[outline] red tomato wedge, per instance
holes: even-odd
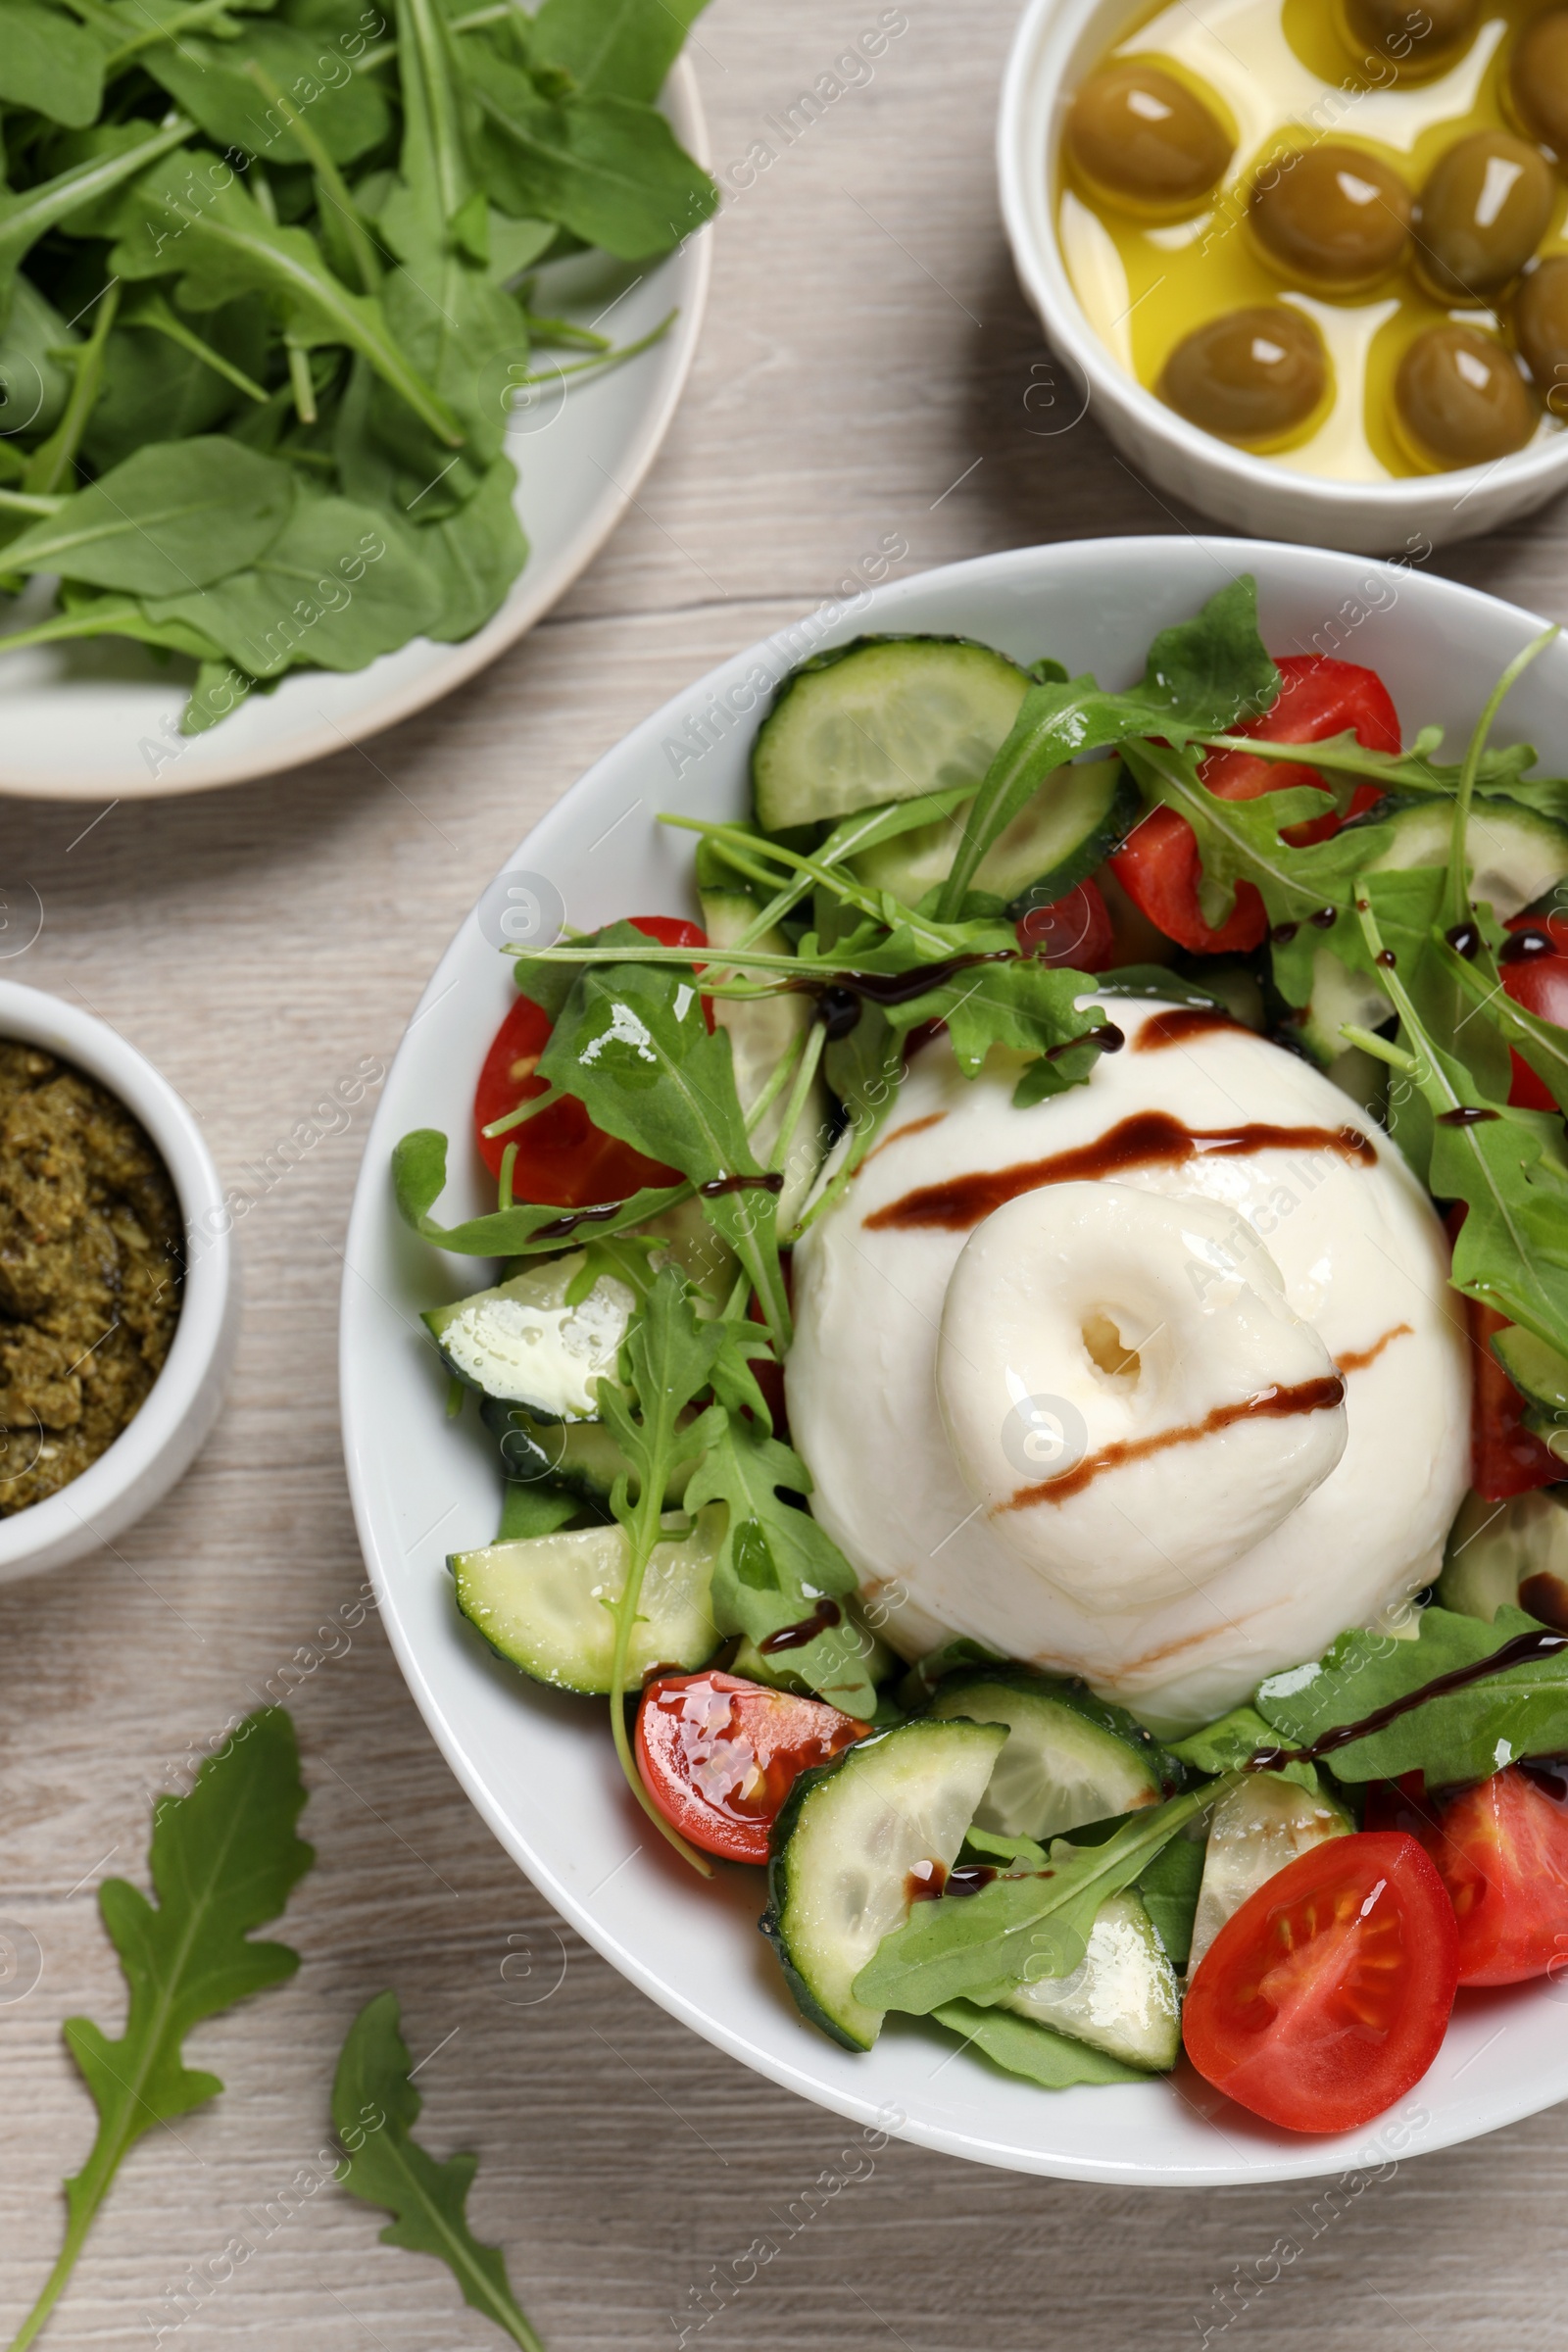
[[[477,1084],[473,1114],[479,1153],[492,1174],[499,1177],[507,1145],[517,1143],[512,1189],[518,1200],[575,1208],[627,1198],[643,1187],[678,1183],[679,1174],[597,1129],[582,1104],[568,1096],[508,1134],[492,1138],[483,1130],[546,1089],[534,1071],[551,1034],[550,1017],[536,1004],[520,995],[503,1021],[487,1053]],[[630,918],[635,928],[665,946],[706,948],[707,934],[695,924],[673,918],[642,916]]]
[[[1509,1767],[1477,1784],[1428,1801],[1421,1826],[1411,1827],[1434,1862],[1451,1901],[1457,1924],[1459,1983],[1478,1985],[1507,1984],[1568,1968],[1568,1766],[1545,1764]]]
[[[725,1673],[710,1671],[657,1676],[646,1685],[639,1706],[635,1736],[637,1759],[643,1783],[663,1816],[693,1844],[718,1856],[757,1864],[767,1861],[771,1826],[800,1773],[824,1763],[869,1733],[870,1727],[818,1700],[773,1690]]]
[[[1204,2078],[1240,2105],[1288,2130],[1322,2133],[1352,2130],[1391,2106],[1426,2073],[1443,2041],[1458,1978],[1458,1936],[1444,1883],[1420,1844],[1409,1835],[1378,1831],[1334,1838],[1303,1853],[1255,1891],[1222,1929],[1194,1976],[1184,2006],[1183,2034],[1188,2054]]]
[[[1505,993],[1525,1010],[1551,1024],[1568,1028],[1568,916],[1550,915],[1544,917],[1516,917],[1505,926],[1511,935],[1499,953],[1499,971]],[[1548,1111],[1556,1109],[1555,1102],[1544,1083],[1515,1050],[1511,1054],[1512,1076],[1509,1098],[1511,1104]]]
[[[1263,902],[1251,883],[1240,882],[1231,917],[1216,931],[1202,919],[1198,892],[1200,866],[1197,841],[1187,820],[1163,807],[1147,815],[1110,861],[1119,882],[1138,907],[1168,937],[1193,953],[1245,953],[1261,944],[1268,927]],[[1319,655],[1279,658],[1281,693],[1267,713],[1239,721],[1226,732],[1283,744],[1320,742],[1348,731],[1367,749],[1397,753],[1401,742],[1397,712],[1375,671]],[[1200,770],[1201,780],[1218,798],[1242,802],[1296,785],[1327,790],[1320,773],[1304,765],[1273,762],[1236,750],[1210,754]],[[1330,837],[1344,821],[1332,811],[1293,830],[1288,837],[1299,845]],[[1357,785],[1348,813],[1359,814],[1379,797],[1374,785]]]
[[[1102,894],[1093,880],[1085,879],[1062,898],[1048,905],[1031,908],[1015,925],[1019,944],[1045,965],[1097,972],[1107,969],[1114,960],[1115,942],[1111,919]]]
[[[1473,1393],[1472,1421],[1472,1486],[1486,1499],[1499,1502],[1562,1479],[1565,1466],[1524,1423],[1525,1402],[1497,1361],[1490,1345],[1493,1336],[1509,1328],[1506,1318],[1484,1302],[1466,1298],[1463,1302],[1472,1348]]]

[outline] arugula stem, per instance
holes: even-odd
[[[512,1207],[514,1200],[514,1173],[519,1146],[514,1142],[508,1145],[504,1151],[498,1182],[498,1209],[504,1212]]]
[[[1340,1033],[1349,1044],[1407,1076],[1414,1076],[1420,1067],[1418,1059],[1390,1041],[1355,1024],[1341,1024]]]
[[[539,316],[524,308],[522,315],[524,324],[531,338],[607,354],[614,349],[612,339],[563,318]]]
[[[57,614],[31,627],[9,633],[0,633],[0,655],[51,643],[89,638],[104,634],[123,633],[122,623],[140,616],[141,607],[134,599],[116,599],[79,613]]]
[[[100,298],[91,335],[85,344],[72,349],[71,358],[74,379],[66,407],[57,427],[29,458],[24,478],[27,490],[38,497],[57,494],[69,470],[74,468],[77,450],[102,388],[108,337],[114,323],[121,297],[119,280],[112,280]]]
[[[486,1126],[481,1132],[488,1139],[499,1138],[555,1103],[562,1098],[548,1084],[544,1093],[529,1100]]]
[[[1490,730],[1502,704],[1520,676],[1561,632],[1555,623],[1539,634],[1507,665],[1483,710],[1467,749],[1456,791],[1448,873],[1448,895],[1451,919],[1457,925],[1470,916],[1469,872],[1466,852],[1467,827],[1480,762]]]
[[[748,871],[743,861],[747,849],[761,849],[777,862],[791,866],[877,923],[885,922],[881,896],[849,879],[821,861],[773,843],[760,844],[757,837],[739,829],[672,815],[662,819],[675,828],[700,832],[738,871]],[[907,929],[939,958],[953,952],[952,930],[932,928],[911,912],[907,916]],[[767,885],[771,878],[754,873],[751,877]]]
[[[106,80],[148,48],[173,39],[178,33],[194,28],[222,15],[232,0],[194,0],[194,4],[186,7],[148,30],[138,34],[110,53],[104,60],[104,73]]]
[[[591,371],[608,371],[644,352],[663,337],[678,315],[678,309],[672,309],[655,328],[631,343],[613,348],[579,362],[530,373],[512,379],[514,388],[520,389]]]
[[[773,1069],[759,1096],[743,1116],[747,1134],[751,1135],[760,1124],[798,1066],[808,1040],[804,1032]]]
[[[147,289],[124,309],[121,321],[123,326],[159,333],[196,358],[258,404],[266,406],[270,394],[239,367],[220,353],[176,316],[156,289]]]
[[[784,1168],[796,1129],[804,1112],[826,1042],[826,1031],[820,1020],[813,1020],[808,1033],[795,1081],[769,1160],[769,1168],[776,1173]]]
[[[295,408],[301,422],[310,426],[318,420],[318,413],[308,352],[305,346],[289,336],[285,338],[291,385]]]
[[[37,495],[0,488],[0,513],[12,512],[32,516],[48,516],[58,512],[67,502],[64,497]]]
[[[252,58],[243,69],[269,102],[280,114],[310,162],[316,178],[318,204],[324,212],[323,197],[340,217],[364,293],[374,294],[381,280],[380,259],[339,169],[317,132],[259,63]]]
[[[626,1725],[626,1681],[630,1647],[644,1577],[654,1549],[663,1532],[662,1525],[664,1492],[651,1481],[645,1481],[629,1516],[627,1580],[615,1608],[615,1635],[612,1660],[610,1709],[613,1744],[628,1786],[648,1818],[680,1855],[705,1879],[714,1876],[710,1863],[694,1848],[662,1815],[644,1787],[632,1750]],[[645,1413],[671,1419],[666,1398],[643,1405]]]

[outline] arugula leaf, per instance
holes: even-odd
[[[982,783],[938,906],[939,920],[952,921],[961,911],[968,887],[986,852],[1053,769],[1089,752],[1151,736],[1179,744],[1193,734],[1226,727],[1246,711],[1269,709],[1279,694],[1279,675],[1256,630],[1256,581],[1245,574],[1211,598],[1195,618],[1160,632],[1151,646],[1142,682],[1125,694],[1105,693],[1089,675],[1064,683],[1048,683],[1031,689]]]
[[[615,1638],[610,1678],[612,1734],[628,1785],[648,1817],[673,1846],[705,1876],[712,1875],[708,1864],[667,1822],[644,1787],[629,1744],[623,1699],[632,1636],[646,1568],[662,1532],[662,1516],[670,1475],[717,1441],[728,1423],[724,1407],[714,1405],[682,1427],[681,1415],[710,1382],[722,1342],[720,1326],[698,1317],[690,1285],[673,1266],[662,1269],[627,1330],[620,1356],[621,1377],[636,1393],[635,1412],[610,1380],[597,1384],[601,1417],[638,1476],[636,1500],[630,1498],[628,1475],[617,1477],[610,1505],[629,1539],[626,1581],[614,1606]]]
[[[532,45],[535,64],[552,66],[568,74],[582,91],[651,104],[656,101],[692,25],[708,0],[544,0],[533,21]]]
[[[358,669],[422,632],[440,611],[437,590],[400,535],[385,529],[378,514],[342,498],[302,498],[285,524],[254,562],[206,587],[148,601],[151,620],[181,619],[200,630],[255,677],[273,676],[298,662],[336,671]]]
[[[1166,1743],[1177,1758],[1204,1774],[1219,1775],[1244,1768],[1252,1754],[1276,1744],[1273,1728],[1251,1705],[1243,1705],[1185,1739]],[[1316,1768],[1307,1762],[1273,1766],[1277,1775],[1314,1792],[1318,1787]]]
[[[412,2136],[423,2104],[410,2078],[410,2055],[401,2034],[398,1998],[389,1988],[368,2002],[351,2025],[336,2066],[332,2095],[333,2126],[348,2154],[338,2181],[352,2196],[389,2211],[395,2217],[380,2232],[381,2242],[433,2256],[450,2269],[466,2304],[488,2318],[526,2352],[544,2352],[539,2339],[515,2301],[502,2251],[475,2238],[465,2209],[479,2160],[467,2152],[437,2160]]]
[[[1471,962],[1458,954],[1435,925],[1431,950],[1451,980],[1472,1003],[1484,1008],[1505,1042],[1517,1052],[1548,1089],[1559,1108],[1568,1114],[1568,1031],[1526,1010],[1505,994],[1491,956]]]
[[[1206,1850],[1206,1838],[1178,1836],[1167,1843],[1139,1876],[1135,1888],[1174,1967],[1185,1968],[1190,1955],[1196,1909],[1201,1886]]]
[[[717,208],[717,188],[709,174],[683,151],[662,113],[617,96],[595,95],[560,100],[544,97],[534,80],[511,64],[481,30],[461,35],[457,51],[483,121],[476,150],[487,193],[507,214],[555,220],[583,240],[624,260],[639,260],[667,251],[703,224]]]
[[[157,158],[182,144],[191,134],[192,124],[179,117],[145,137],[133,138],[107,154],[95,155],[22,192],[0,191],[0,327],[8,317],[16,274],[24,257],[47,231],[69,220],[69,217],[128,181]]]
[[[1001,1876],[974,1894],[916,1905],[907,1921],[885,1936],[852,1989],[869,2007],[928,2014],[951,1999],[1022,1981],[1026,1975],[1042,1978],[1066,1976],[1082,1960],[1097,1912],[1105,1901],[1133,1884],[1169,1839],[1227,1789],[1223,1781],[1135,1813],[1111,1838],[1097,1846],[1079,1847],[1057,1838],[1047,1869]]]
[[[1084,2043],[1063,2035],[1041,2023],[1004,2010],[980,2007],[960,1998],[940,2004],[930,2014],[1006,2073],[1021,2077],[1046,2089],[1060,2089],[1079,2083],[1149,2082],[1149,2075]]]
[[[68,2223],[62,2251],[39,2297],[14,2340],[12,2352],[23,2352],[43,2327],[68,2280],[94,2219],[125,2155],[149,2130],[209,2102],[224,2087],[218,2076],[183,2064],[183,2037],[200,2022],[295,1974],[300,1956],[284,1943],[251,1940],[250,1931],[278,1916],[315,1854],[293,1832],[305,1799],[292,1722],[286,1711],[268,1707],[248,1716],[221,1750],[203,1764],[190,1793],[155,1802],[149,1863],[158,1905],[122,1879],[105,1880],[98,1892],[104,1925],[122,1961],[129,1993],[124,2031],[115,2039],[85,2017],[67,2019],[63,2034],[100,2115],[98,2131],[84,2166],[67,2181]]]
[[[437,617],[426,625],[426,633],[438,642],[463,641],[496,612],[528,558],[528,543],[513,504],[518,476],[511,461],[502,455],[491,464],[472,494],[455,514],[420,525],[412,542],[416,558],[438,596]]]
[[[566,1237],[547,1231],[572,1213],[553,1204],[518,1203],[443,1229],[427,1214],[446,1187],[447,1138],[437,1130],[416,1130],[402,1138],[392,1152],[392,1177],[397,1207],[405,1222],[436,1247],[466,1255],[517,1257],[538,1250],[559,1250]],[[692,1187],[685,1184],[666,1188],[646,1188],[615,1206],[612,1216],[595,1216],[586,1228],[602,1237],[629,1230],[691,1197]]]
[[[756,1644],[788,1627],[810,1624],[823,1597],[847,1597],[857,1591],[857,1576],[823,1528],[808,1512],[783,1498],[781,1488],[803,1495],[810,1492],[810,1476],[800,1456],[759,1427],[731,1416],[724,1430],[713,1439],[686,1490],[683,1506],[692,1511],[712,1500],[726,1503],[729,1517],[713,1575],[711,1607],[722,1632],[742,1632]],[[850,1715],[868,1719],[877,1702],[862,1654],[870,1645],[841,1610],[838,1622],[789,1653],[789,1664],[821,1697]]]
[[[7,569],[60,573],[94,585],[150,596],[177,597],[254,560],[277,537],[291,514],[296,493],[289,468],[214,435],[185,442],[148,445],[22,534],[4,552]]]
[[[778,1260],[776,1179],[720,1193],[702,1189],[765,1175],[751,1149],[735,1085],[729,1035],[722,1027],[708,1030],[692,965],[666,967],[629,961],[583,971],[561,1007],[538,1064],[538,1076],[582,1102],[596,1125],[653,1159],[678,1169],[699,1191],[703,1212],[750,1275],[780,1354],[790,1344],[790,1316]]]
[[[1508,1669],[1416,1707],[1385,1729],[1330,1753],[1324,1760],[1339,1780],[1357,1784],[1420,1769],[1434,1788],[1486,1777],[1518,1757],[1568,1750],[1568,1654]],[[1444,1675],[1491,1656],[1517,1634],[1538,1629],[1536,1621],[1514,1606],[1500,1606],[1492,1624],[1434,1605],[1423,1610],[1415,1642],[1355,1628],[1341,1635],[1320,1660],[1267,1678],[1256,1693],[1257,1709],[1280,1737],[1305,1746],[1336,1725],[1355,1722]]]
[[[0,99],[11,105],[30,108],[62,124],[82,127],[95,120],[102,101],[104,74],[103,52],[98,43],[54,9],[33,5],[31,0],[4,0],[0,7]]]
[[[142,58],[143,69],[176,100],[202,131],[225,149],[246,151],[279,165],[295,165],[311,160],[285,116],[266,99],[244,69],[253,58],[271,80],[309,106],[311,127],[336,162],[351,162],[383,143],[391,123],[385,95],[373,78],[359,73],[328,80],[321,73],[321,37],[277,21],[248,25],[242,44],[207,39],[187,31],[150,48]]]

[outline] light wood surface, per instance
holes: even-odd
[[[1094,2189],[987,2172],[900,2145],[842,2164],[850,2128],[753,2077],[664,2017],[566,1933],[493,1843],[434,1750],[372,1617],[296,1697],[318,1863],[286,1917],[305,1963],[293,1984],[199,2031],[194,2053],[227,2082],[224,2098],[133,2153],[45,2341],[60,2352],[153,2341],[180,2316],[165,2292],[237,2237],[257,2250],[165,2344],[444,2352],[500,2342],[433,2262],[378,2245],[376,2217],[330,2188],[303,2193],[325,2133],[332,2061],[356,2007],[387,1984],[401,1992],[432,2147],[479,2152],[474,2222],[505,2246],[517,2291],[552,2351],[671,2345],[706,2311],[710,2346],[1114,2351],[1217,2341],[1237,2265],[1254,2281],[1226,2333],[1286,2352],[1352,2338],[1381,2352],[1502,2352],[1559,2341],[1568,2115],[1559,2111],[1333,2199],[1290,2186],[1187,2194]],[[1014,0],[904,0],[908,22],[873,73],[786,146],[781,114],[883,16],[877,0],[713,0],[693,48],[722,167],[763,140],[781,151],[718,222],[712,309],[687,401],[637,510],[557,614],[468,689],[402,729],[310,772],[194,800],[90,812],[7,803],[0,820],[0,879],[42,895],[42,937],[2,970],[95,1007],[154,1058],[196,1107],[224,1175],[237,1185],[367,1056],[389,1058],[434,960],[484,880],[577,772],[682,683],[834,589],[890,532],[908,542],[906,571],[1034,540],[1193,527],[1130,476],[1090,422],[1045,439],[1023,403],[1040,341],[1015,286],[995,206],[990,144]],[[119,2030],[120,1972],[96,1919],[95,1883],[116,1870],[143,1880],[150,1789],[179,1784],[179,1760],[257,1694],[363,1581],[337,1443],[335,1348],[339,1247],[363,1141],[364,1111],[267,1191],[243,1225],[244,1332],[228,1408],[193,1474],[117,1551],[0,1594],[0,1913],[37,1937],[43,1974],[26,1999],[1,2003],[0,2332],[21,2321],[60,2241],[60,2178],[86,2154],[93,2117],[60,2040],[60,2019],[83,2010]],[[1568,587],[1562,521],[1550,514],[1439,560],[1449,572],[1563,617]],[[689,2293],[761,2237],[779,2251],[730,2301],[692,2308]],[[823,2171],[861,2175],[800,2227],[801,2198]]]

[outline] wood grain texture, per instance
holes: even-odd
[[[364,751],[270,784],[102,814],[8,803],[0,819],[4,882],[41,893],[43,935],[2,970],[93,1005],[151,1055],[197,1108],[224,1175],[257,1196],[242,1232],[246,1319],[228,1409],[192,1475],[115,1553],[0,1593],[0,1910],[41,1945],[40,1983],[0,2009],[7,2160],[0,2174],[0,2325],[15,2327],[52,2258],[63,2220],[58,2180],[86,2151],[92,2115],[60,2043],[60,2018],[82,2009],[115,2027],[122,1991],[92,1897],[106,1872],[143,1876],[149,1789],[179,1785],[182,1760],[269,1685],[364,1580],[341,1472],[334,1398],[338,1259],[366,1113],[270,1185],[247,1176],[364,1056],[389,1057],[434,960],[484,880],[574,776],[662,698],[838,585],[893,532],[914,569],[1028,541],[1193,527],[1130,475],[1090,422],[1051,439],[1023,404],[1042,346],[1015,287],[995,207],[990,142],[1014,0],[914,0],[872,78],[787,140],[783,114],[881,14],[879,0],[713,0],[694,48],[721,166],[764,139],[780,151],[718,223],[712,310],[687,401],[637,510],[556,615],[465,691]],[[687,2343],[769,2352],[838,2341],[914,2352],[1195,2346],[1226,2336],[1292,2352],[1349,2337],[1380,2352],[1501,2352],[1557,2341],[1568,2112],[1343,2189],[1267,2187],[1189,2195],[1088,2188],[987,2172],[894,2143],[868,2159],[849,2128],[751,2076],[664,2017],[559,1926],[481,1827],[423,1730],[372,1617],[296,1693],[318,1863],[287,1916],[305,1964],[292,1985],[200,2031],[195,2049],[229,2084],[223,2099],[135,2151],[45,2341],[58,2352],[135,2343],[444,2352],[498,2342],[433,2263],[379,2246],[374,2216],[314,2180],[334,2054],[353,2011],[385,1984],[400,1989],[434,2148],[480,2152],[475,2224],[505,2244],[517,2290],[554,2352]],[[1568,607],[1568,550],[1558,510],[1439,560],[1450,573],[1561,617]],[[235,2239],[252,2244],[230,2280],[184,2306],[168,2292]]]

